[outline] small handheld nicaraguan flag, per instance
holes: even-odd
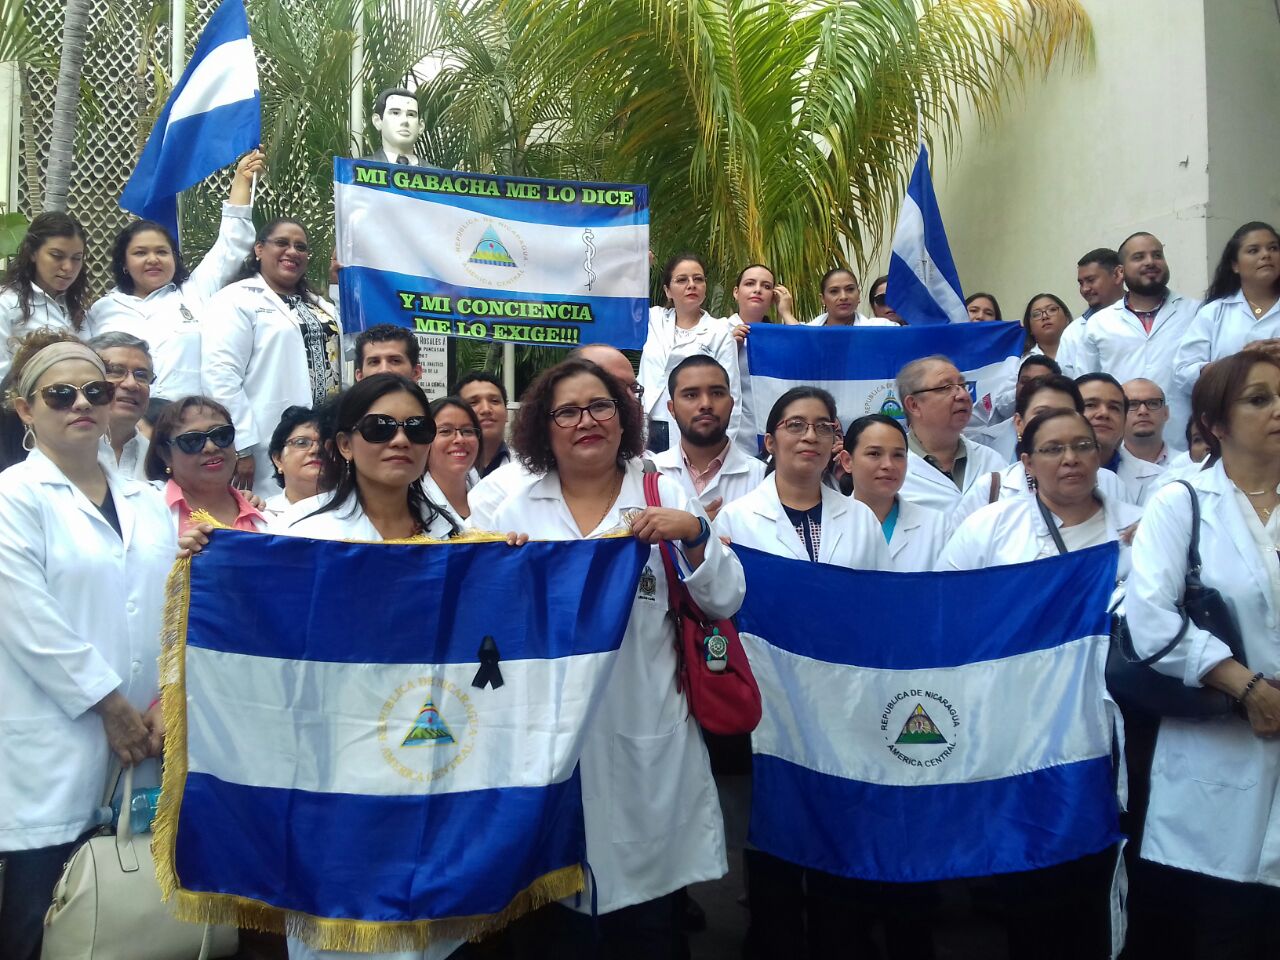
[[[911,325],[968,322],[959,278],[951,253],[931,180],[927,147],[922,144],[901,208],[893,239],[886,294],[889,305]]]
[[[905,416],[902,397],[897,396],[895,379],[898,371],[911,360],[939,353],[950,357],[965,377],[974,400],[999,389],[1010,378],[1004,361],[1020,354],[1024,332],[1018,323],[992,323],[914,327],[819,327],[754,324],[747,345],[758,436],[764,433],[766,416],[776,400],[791,387],[802,384],[821,386],[833,394],[843,425],[865,414],[882,413],[902,420]]]
[[[120,199],[121,208],[164,225],[177,237],[177,196],[261,143],[261,106],[256,63],[243,0],[223,0],[208,22],[191,59],[156,122]]]
[[[1058,864],[1101,851],[1120,840],[1112,766],[1112,730],[1104,677],[1109,632],[1107,606],[1115,575],[1118,551],[1114,543],[1031,563],[957,573],[887,574],[795,561],[735,546],[746,572],[747,591],[737,622],[765,703],[762,721],[752,737],[753,781],[750,840],[762,850],[790,862],[845,877],[892,882],[919,882],[1023,871]],[[856,611],[856,616],[832,618],[832,611]]]
[[[582,890],[585,837],[578,760],[586,728],[616,659],[647,550],[631,537],[507,547],[504,543],[346,544],[217,529],[203,553],[174,567],[166,619],[163,706],[168,732],[161,803],[155,829],[157,874],[179,918],[288,932],[316,950],[379,951],[442,949],[452,940],[480,935],[548,901]]]

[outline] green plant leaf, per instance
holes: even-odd
[[[29,221],[23,214],[16,212],[0,213],[0,258],[5,258],[13,256],[17,253],[29,225]]]

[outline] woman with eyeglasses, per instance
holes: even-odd
[[[270,436],[286,407],[297,405],[317,408],[340,391],[341,330],[334,306],[311,292],[306,277],[312,251],[305,228],[295,220],[279,217],[263,226],[235,281],[211,298],[204,316],[202,382],[204,392],[230,409],[237,432],[236,484],[265,498],[275,493],[269,449]]]
[[[465,526],[471,512],[468,502],[468,475],[476,463],[482,460],[483,434],[478,415],[470,405],[455,395],[434,400],[429,408],[437,431],[428,456],[428,472],[423,478],[423,487],[427,497],[446,511],[459,528]]]
[[[308,407],[294,406],[286,409],[274,431],[269,446],[269,454],[274,467],[274,478],[282,489],[279,493],[267,499],[262,512],[269,518],[279,515],[296,503],[315,497],[321,492],[320,477],[324,462],[323,443],[320,432],[317,412]]]
[[[1260,959],[1276,956],[1274,921],[1280,900],[1280,590],[1280,358],[1248,349],[1212,362],[1202,370],[1192,393],[1193,418],[1210,451],[1206,468],[1187,477],[1199,504],[1200,579],[1219,592],[1243,640],[1243,662],[1218,636],[1193,623],[1186,626],[1181,641],[1152,667],[1191,686],[1220,690],[1235,700],[1236,713],[1211,719],[1161,718],[1141,847],[1144,874],[1165,907],[1179,912],[1182,956],[1202,960],[1223,957]],[[1183,631],[1188,546],[1193,533],[1189,491],[1173,482],[1159,490],[1148,505],[1133,546],[1133,571],[1126,588],[1126,611],[1136,653],[1152,657]]]
[[[716,359],[729,374],[731,394],[737,399],[741,394],[737,357],[737,343],[728,320],[712,317],[704,308],[708,282],[706,267],[701,257],[688,252],[675,255],[664,265],[662,284],[667,304],[650,308],[647,338],[642,351],[638,375],[645,415],[649,422],[648,441],[651,449],[658,452],[678,444],[678,426],[666,405],[670,398],[666,384],[671,371],[685,358],[696,353],[704,353]],[[730,424],[731,433],[736,432],[738,416]]]
[[[207,301],[233,278],[253,243],[254,232],[250,202],[253,177],[265,171],[265,155],[254,149],[236,164],[228,199],[223,203],[220,227],[214,244],[195,267],[188,270],[174,237],[164,225],[151,220],[134,221],[118,234],[112,248],[111,269],[115,287],[93,304],[87,315],[87,329],[91,338],[115,331],[144,340],[150,345],[155,367],[154,396],[172,400],[200,393],[202,356],[201,327]]]
[[[661,507],[648,507],[644,491],[643,420],[620,381],[590,360],[569,359],[544,372],[525,393],[515,424],[513,446],[536,479],[511,493],[503,503],[472,515],[473,528],[524,533],[535,539],[578,540],[627,531],[651,547],[616,664],[585,743],[581,761],[587,856],[595,889],[569,903],[546,908],[541,919],[547,926],[538,956],[574,958],[623,956],[675,960],[683,941],[681,888],[718,877],[726,873],[723,822],[705,745],[677,683],[676,634],[668,609],[667,582],[657,544],[663,540],[673,549],[691,595],[708,617],[723,618],[736,613],[745,591],[744,575],[735,555],[712,533],[704,509],[673,480],[659,476]]]
[[[1117,540],[1121,542],[1120,578],[1125,577],[1128,567],[1128,542],[1143,510],[1099,488],[1100,452],[1093,429],[1079,410],[1066,406],[1042,409],[1023,426],[1019,448],[1020,462],[1030,494],[1002,497],[979,508],[960,523],[938,560],[937,570],[967,570],[1030,561]],[[1062,392],[1062,400],[1074,401],[1063,388],[1052,385],[1036,390],[1029,388],[1025,393],[1027,410],[1045,392]]]
[[[0,857],[4,886],[0,904],[0,952],[14,960],[33,960],[39,955],[43,917],[62,869],[78,838],[97,826],[111,758],[133,765],[160,752],[160,720],[150,708],[158,692],[157,666],[166,577],[174,556],[175,527],[160,493],[150,485],[119,473],[103,441],[113,389],[99,355],[66,332],[38,331],[21,341],[14,355],[13,388],[8,399],[24,427],[29,457],[0,474],[0,753]],[[155,770],[142,769],[134,786],[155,785]]]
[[[1065,302],[1054,294],[1043,293],[1033,296],[1027,303],[1022,320],[1024,330],[1023,357],[1034,352],[1056,359],[1063,333],[1073,321],[1073,317]]]
[[[209,397],[191,396],[174,402],[164,409],[154,425],[145,463],[145,471],[150,480],[164,483],[164,497],[173,514],[179,534],[186,533],[192,526],[191,513],[205,511],[222,525],[238,530],[256,531],[266,526],[266,518],[233,484],[236,462],[235,450],[236,432],[229,413],[223,405]]]

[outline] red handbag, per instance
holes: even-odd
[[[664,541],[659,544],[667,579],[670,609],[676,626],[677,688],[685,692],[691,713],[706,732],[719,735],[739,735],[751,733],[759,723],[762,711],[761,696],[736,628],[730,619],[712,620],[706,616],[692,598],[676,569],[670,543]],[[645,501],[649,506],[662,507],[658,486],[659,474],[655,471],[644,474]]]

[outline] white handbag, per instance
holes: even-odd
[[[130,820],[129,799],[132,795],[133,768],[125,769],[122,807],[115,835],[105,829],[74,850],[54,890],[53,901],[44,919],[42,960],[203,960],[234,955],[238,949],[238,931],[233,927],[190,924],[173,918],[163,900],[157,883],[149,835],[133,836]],[[104,805],[108,805],[119,777],[118,771],[108,790]]]

